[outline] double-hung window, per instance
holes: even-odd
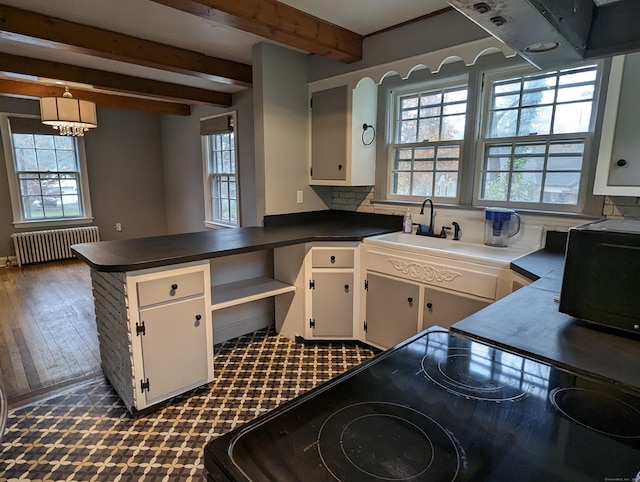
[[[235,113],[206,118],[201,120],[201,133],[203,144],[204,174],[205,182],[205,207],[206,217],[205,224],[234,227],[240,226],[237,157],[234,128],[235,124]]]
[[[392,104],[395,110],[392,121],[392,141],[389,146],[388,195],[389,199],[405,199],[430,197],[445,202],[455,202],[459,197],[462,148],[465,131],[468,93],[466,77],[451,80],[439,85],[429,84],[427,88],[398,90],[392,93]]]
[[[2,115],[2,136],[15,225],[61,225],[90,220],[90,212],[86,166],[84,158],[83,139],[69,136],[61,136],[51,127],[43,125],[38,118],[8,115]]]
[[[479,162],[477,175],[475,204],[508,205],[514,207],[560,211],[580,211],[585,189],[588,156],[593,135],[598,87],[598,64],[572,68],[516,75],[486,76],[485,81],[485,94],[481,132],[478,145]]]

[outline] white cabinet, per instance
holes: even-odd
[[[356,256],[356,248],[348,247],[313,247],[307,256],[306,267],[309,281],[307,289],[306,315],[307,325],[305,332],[308,339],[354,339],[355,304],[354,267]]]
[[[406,252],[400,249],[389,249],[380,247],[366,246],[365,260],[367,285],[364,317],[366,329],[363,340],[375,346],[386,349],[428,327],[439,326],[446,328],[490,304],[502,294],[504,283],[501,279],[507,270],[497,267],[478,264],[460,260],[443,258],[438,256]]]
[[[417,333],[419,328],[420,285],[386,276],[368,272],[366,283],[366,319],[363,326],[364,334],[364,341],[372,345],[382,348],[389,348]]]
[[[637,80],[640,76],[640,53],[635,53],[624,56],[613,57],[606,102],[601,139],[598,156],[594,189],[594,194],[621,196],[640,196],[640,139],[637,120],[640,109],[640,92],[637,88]]]
[[[126,291],[129,295],[132,369],[134,394],[133,409],[140,410],[209,382],[213,379],[213,349],[209,266],[207,262],[131,272],[126,275]]]
[[[139,315],[141,329],[137,332],[142,352],[142,374],[138,384],[147,404],[152,404],[165,399],[169,395],[183,392],[188,387],[198,386],[207,382],[208,374],[205,316],[207,309],[203,295],[196,298],[173,302],[140,310]]]
[[[311,128],[311,152],[310,185],[356,186],[375,184],[375,145],[377,105],[377,86],[371,79],[365,78],[354,89],[347,85],[342,85],[315,91],[311,90],[310,108]]]
[[[323,340],[339,339],[344,340],[359,339],[359,330],[355,329],[359,319],[360,295],[363,288],[359,267],[359,242],[317,242],[274,249],[274,278],[282,282],[295,287],[294,291],[275,297],[275,308],[276,331],[291,339],[302,337],[306,339]]]
[[[476,298],[465,294],[452,291],[446,291],[435,288],[424,287],[423,304],[424,309],[421,328],[425,329],[432,326],[438,326],[446,328],[450,328],[453,324],[482,309],[490,304],[490,300]]]

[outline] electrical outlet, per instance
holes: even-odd
[[[121,222],[120,224],[119,222],[114,224],[114,228],[117,232],[121,232],[122,231],[122,227]]]
[[[297,193],[297,202],[298,204],[302,204],[303,202],[303,192],[302,190],[298,190]]]

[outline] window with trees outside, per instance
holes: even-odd
[[[203,141],[203,147],[205,167],[205,209],[207,218],[205,222],[217,225],[233,227],[240,225],[239,206],[239,193],[237,175],[237,162],[234,127],[235,116],[231,114],[226,114],[201,120],[201,133]]]
[[[83,151],[80,138],[69,136],[62,136],[49,126],[44,126],[39,119],[27,117],[3,116],[2,131],[14,216],[14,223],[55,223],[72,220],[85,220],[90,214],[88,203],[88,188],[85,175]]]
[[[439,198],[451,203],[459,197],[459,172],[466,121],[467,98],[468,90],[465,79],[443,85],[418,91],[403,92],[399,90],[393,94],[396,112],[394,118],[393,141],[390,147],[389,198],[426,197]]]
[[[486,99],[479,147],[481,154],[477,201],[482,203],[518,205],[535,209],[552,207],[553,210],[572,210],[578,204],[582,186],[586,180],[584,175],[585,157],[591,142],[595,116],[598,72],[597,64],[568,69],[485,79]]]

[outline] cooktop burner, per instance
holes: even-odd
[[[441,329],[431,329],[398,346],[380,354],[357,368],[210,442],[205,449],[205,466],[209,481],[312,481],[317,482],[356,481],[407,481],[547,482],[622,480],[632,481],[640,471],[640,396],[610,384],[590,379],[451,334]]]
[[[504,401],[514,401],[525,396],[531,387],[526,374],[521,367],[515,366],[506,361],[491,359],[491,354],[474,354],[471,350],[462,348],[455,348],[442,360],[426,355],[422,359],[421,363],[424,373],[433,383],[455,395],[471,399],[499,402]],[[491,367],[490,371],[481,368],[486,366]]]
[[[392,403],[380,402],[364,402],[350,405],[340,409],[330,415],[320,429],[318,449],[323,463],[336,479],[344,482],[357,480],[366,481],[384,480],[389,481],[425,481],[429,480],[454,481],[462,469],[462,452],[451,434],[432,418],[411,408]]]
[[[588,389],[580,388],[557,388],[552,390],[549,397],[552,404],[558,411],[571,420],[594,431],[607,435],[621,438],[640,439],[640,411],[626,402],[615,397]]]

